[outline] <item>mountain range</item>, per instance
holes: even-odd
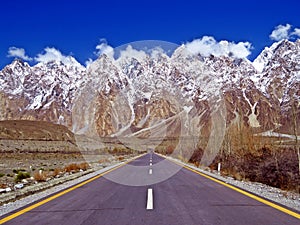
[[[52,61],[31,66],[26,62],[16,59],[0,71],[0,120],[37,120],[48,121],[64,125],[74,132],[92,135],[116,137],[125,136],[147,138],[151,137],[176,136],[180,133],[187,135],[196,135],[214,129],[214,122],[219,119],[218,124],[227,127],[233,124],[240,124],[251,128],[256,132],[263,132],[270,131],[288,134],[300,133],[300,127],[297,123],[300,119],[300,39],[294,42],[283,40],[264,49],[258,57],[252,62],[247,59],[230,56],[204,56],[200,54],[190,54],[183,45],[177,48],[171,56],[159,51],[137,56],[126,56],[115,59],[105,54],[101,56],[86,68],[78,63],[74,57],[70,56],[67,65],[60,61]]]

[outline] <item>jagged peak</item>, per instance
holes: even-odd
[[[40,62],[33,66],[34,68],[45,67],[52,68],[57,66],[58,67],[65,67],[69,68],[73,67],[78,69],[82,71],[86,69],[85,67],[78,62],[75,58],[71,56],[66,56],[62,61],[61,59],[51,60],[44,62]]]
[[[26,62],[19,58],[15,58],[12,62],[12,63],[6,66],[10,67],[15,68],[16,66],[29,67],[31,66]]]
[[[264,49],[257,57],[252,63],[254,67],[257,71],[261,73],[264,69],[273,56],[279,49],[284,48],[289,45],[294,45],[294,43],[286,39],[283,39],[283,40],[276,42],[275,42],[269,47],[265,47]]]

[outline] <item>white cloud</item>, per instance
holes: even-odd
[[[44,49],[44,53],[42,53],[38,54],[35,58],[35,61],[43,63],[47,63],[53,61],[61,62],[66,65],[75,65],[79,67],[81,67],[81,65],[80,63],[76,61],[76,59],[71,56],[67,56],[63,55],[60,51],[52,47],[47,47]]]
[[[292,30],[292,25],[288,24],[284,25],[280,25],[276,26],[274,30],[272,32],[269,37],[273,40],[275,41],[279,41],[285,39],[295,39],[300,38],[300,28],[294,28],[293,33]]]
[[[37,62],[41,62],[45,63],[53,61],[62,61],[60,62],[66,61],[68,57],[63,55],[60,51],[54,48],[47,47],[43,50],[46,52],[38,54],[35,58],[35,59]]]
[[[285,24],[287,25],[280,25],[276,26],[274,30],[272,32],[269,37],[270,37],[270,39],[277,41],[279,41],[283,39],[289,39],[290,35],[289,33],[291,28],[291,25],[289,24]]]
[[[8,51],[8,53],[7,57],[16,57],[22,59],[26,61],[31,61],[32,59],[32,58],[26,55],[25,52],[24,48],[10,47]]]
[[[88,68],[93,61],[90,57],[89,59],[85,61],[86,68]]]
[[[121,61],[124,60],[132,58],[138,59],[136,60],[140,61],[144,60],[147,56],[147,54],[142,50],[138,50],[134,49],[131,45],[128,45],[125,50],[121,50],[120,53],[120,57],[117,59]]]
[[[96,46],[96,50],[98,51],[94,52],[95,55],[100,56],[103,54],[105,54],[110,57],[113,58],[114,54],[114,50],[113,47],[112,47],[107,43],[106,39],[101,39],[100,42],[101,43]]]
[[[156,47],[152,49],[151,49],[150,53],[152,58],[156,58],[155,59],[162,55],[166,55],[166,54],[165,50],[160,47]]]
[[[205,36],[200,39],[193,40],[193,41],[186,44],[186,46],[187,50],[193,54],[200,54],[204,56],[214,55],[217,56],[233,56],[239,58],[245,58],[251,54],[251,43],[247,42],[238,42],[240,43],[229,42],[225,40],[218,42],[214,39],[214,37],[209,36]]]
[[[300,38],[300,28],[296,28],[295,27],[294,32],[291,33],[291,35],[298,36],[296,37]]]

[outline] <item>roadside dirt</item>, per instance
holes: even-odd
[[[107,146],[102,145],[102,149],[97,142],[91,144],[92,140],[89,140],[84,137],[75,137],[73,133],[63,126],[42,121],[31,121],[13,120],[11,121],[0,121],[0,193],[10,192],[16,189],[16,185],[27,186],[34,184],[68,176],[75,173],[85,171],[91,168],[105,167],[113,162],[119,162],[130,156],[137,154],[130,149],[123,146],[112,141],[108,141]],[[76,142],[78,139],[84,142],[85,150],[80,150]],[[92,150],[88,145],[89,143],[92,147]]]
[[[66,127],[62,125],[54,124],[49,122],[43,121],[16,120],[6,120],[4,121],[0,121],[0,140],[37,140],[42,141],[40,140],[51,141],[63,141],[70,142],[75,144],[74,134]]]
[[[212,163],[209,167],[213,170],[217,170],[219,161],[221,164],[221,173],[226,176],[231,176],[237,180],[242,180],[258,182],[262,183],[285,190],[291,190],[300,193],[300,178],[298,170],[298,160],[296,151],[292,148],[277,148],[272,150],[268,148],[263,148],[254,153],[239,151],[234,154],[226,155],[219,153]],[[198,164],[201,160],[203,153],[203,149],[198,149],[194,153],[189,161],[197,166],[202,166]]]

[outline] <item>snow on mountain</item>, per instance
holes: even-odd
[[[0,91],[3,98],[3,103],[7,109],[2,109],[1,117],[8,119],[27,119],[52,120],[62,123],[66,125],[70,125],[70,118],[63,122],[63,117],[65,118],[70,117],[71,107],[71,102],[75,95],[76,88],[81,84],[86,70],[72,57],[69,61],[67,65],[59,61],[50,61],[46,63],[39,63],[32,67],[30,67],[27,63],[17,59],[0,71]]]
[[[72,127],[74,131],[87,130],[87,126],[92,123],[96,125],[91,132],[96,132],[101,136],[112,136],[120,134],[143,136],[157,134],[162,135],[162,124],[168,124],[170,135],[175,135],[179,128],[179,123],[182,118],[182,114],[194,115],[191,121],[186,119],[185,123],[192,123],[199,128],[208,127],[212,113],[226,105],[226,124],[242,121],[249,126],[264,131],[283,127],[288,132],[292,107],[292,102],[298,102],[299,109],[300,71],[300,41],[292,42],[284,40],[265,48],[253,63],[246,59],[227,56],[204,55],[189,52],[184,44],[178,47],[170,57],[161,51],[149,55],[129,47],[116,59],[103,54],[86,69],[70,56],[66,57],[61,60],[43,61],[31,67],[26,63],[19,60],[15,60],[0,72],[0,118],[5,119],[28,119],[53,121]]]
[[[283,98],[286,98],[285,94],[291,86],[286,85],[291,84],[291,80],[297,79],[297,74],[299,74],[300,66],[300,41],[292,42],[285,40],[279,42],[272,45],[269,52],[268,57],[265,58],[265,65],[263,71],[259,74],[259,78],[257,82],[257,86],[270,98],[272,98],[280,103],[282,102]],[[259,59],[263,55],[264,51],[258,57]]]
[[[257,71],[261,73],[268,63],[269,61],[272,57],[274,53],[274,52],[278,46],[279,45],[283,42],[287,41],[285,40],[284,40],[277,42],[273,43],[270,47],[265,47],[264,49],[257,57],[253,62],[253,65]]]

